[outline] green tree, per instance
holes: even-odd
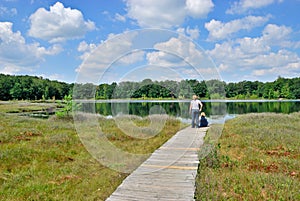
[[[236,85],[235,83],[230,83],[225,86],[226,96],[227,98],[231,98],[236,97],[238,93],[237,94]]]
[[[226,93],[225,92],[225,87],[226,83],[222,81],[214,79],[215,80],[212,80],[206,81],[206,83],[208,91],[210,98],[217,99],[221,98],[225,98]]]
[[[5,74],[0,74],[0,100],[5,100],[3,101],[11,100],[12,98],[11,93],[10,95],[10,90],[12,89],[14,85],[13,78],[12,76],[4,75]]]
[[[10,94],[13,99],[20,100],[23,98],[23,88],[21,84],[17,82],[18,83],[13,84],[15,85],[10,89]]]

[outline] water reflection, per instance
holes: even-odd
[[[117,116],[123,114],[127,114],[141,116],[148,116],[151,112],[157,114],[166,114],[185,120],[189,121],[190,117],[189,110],[189,101],[128,101],[114,101],[90,102],[86,102],[82,104],[82,110],[85,112],[97,113],[106,116]],[[287,114],[300,111],[300,101],[203,101],[204,106],[203,110],[206,114],[208,118],[213,119],[215,115],[219,115],[226,119],[234,117],[239,114],[268,112],[283,113]],[[155,111],[152,109],[155,108]]]
[[[228,102],[227,105],[227,110],[229,114],[236,114],[255,113],[269,112],[278,113],[283,113],[287,114],[300,111],[300,102],[296,101],[271,101],[267,102]]]

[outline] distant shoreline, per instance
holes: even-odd
[[[151,102],[190,102],[190,100],[188,99],[163,99],[110,99],[96,100],[80,99],[76,99],[75,102],[83,102],[90,103],[88,102],[105,103],[128,103],[128,102],[132,103]],[[246,100],[240,99],[239,100],[233,99],[199,99],[203,102],[220,102],[224,103],[229,102],[272,102],[300,102],[300,99],[284,99],[280,100],[276,99],[244,99]]]

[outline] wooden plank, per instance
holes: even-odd
[[[198,157],[198,153],[203,143],[203,138],[208,128],[193,129],[191,128],[186,128],[176,133],[170,140],[169,140],[152,154],[143,164],[130,174],[107,200],[108,201],[119,201],[150,200],[148,201],[157,200],[164,200],[173,201],[183,200],[185,201],[190,200],[194,200],[195,182],[199,162]]]
[[[160,168],[169,169],[173,169],[188,170],[194,170],[196,169],[197,171],[198,167],[196,166],[168,166],[158,165],[142,164],[142,166],[154,168]]]

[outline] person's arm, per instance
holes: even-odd
[[[189,111],[190,114],[191,112],[192,106],[192,102],[190,102]]]
[[[199,103],[200,107],[199,111],[203,111],[202,110],[203,105],[201,101],[199,99]]]

